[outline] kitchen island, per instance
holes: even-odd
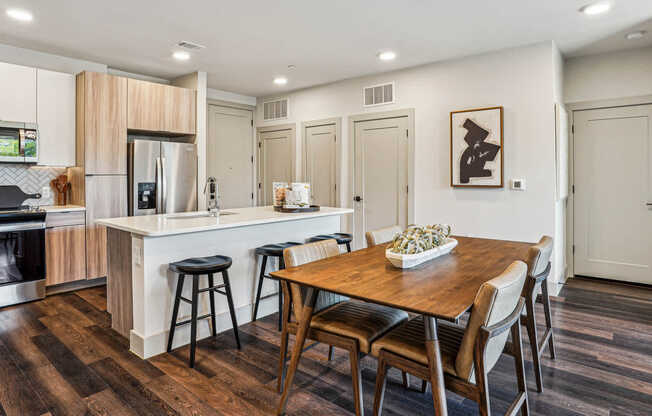
[[[213,217],[204,212],[127,217],[99,220],[98,224],[107,226],[108,245],[107,310],[112,315],[112,328],[130,339],[130,350],[143,359],[165,352],[166,348],[177,279],[177,275],[168,271],[168,263],[191,257],[226,255],[234,260],[229,272],[238,324],[251,322],[259,262],[254,253],[255,248],[265,244],[291,241],[302,242],[315,235],[340,231],[341,216],[353,213],[352,209],[322,207],[320,211],[307,213],[281,213],[268,206],[224,210],[219,217]],[[232,328],[226,297],[216,296],[216,308],[218,333]],[[173,348],[190,343],[190,325],[176,328]],[[276,299],[260,300],[259,317],[276,312],[278,308]],[[210,335],[209,320],[201,320],[198,324],[198,340]],[[190,307],[182,301],[179,312],[179,321],[190,317]],[[277,292],[276,283],[266,278],[263,295]],[[209,310],[208,296],[200,296],[200,316]],[[190,297],[190,285],[187,281],[183,297]],[[268,271],[278,266],[268,263]],[[202,279],[202,288],[208,283]]]

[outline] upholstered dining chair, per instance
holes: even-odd
[[[307,339],[347,350],[349,354],[356,415],[364,415],[360,359],[369,353],[373,341],[408,319],[407,313],[389,307],[349,300],[336,294],[321,291],[317,299]],[[279,362],[279,374],[277,388],[280,393],[285,377],[288,348],[289,334],[297,334],[298,328],[296,317],[303,315],[305,291],[298,285],[282,281],[285,300],[283,307],[283,326]],[[303,264],[338,255],[340,252],[336,240],[324,240],[284,249],[284,258],[287,268],[296,267]],[[291,320],[291,310],[296,320]]]
[[[381,244],[390,242],[395,236],[403,231],[401,227],[397,225],[388,227],[382,228],[366,232],[365,235],[368,247],[372,247]]]
[[[515,358],[518,395],[511,404],[507,414],[512,416],[520,412],[525,416],[529,415],[521,339],[521,330],[519,319],[525,302],[521,295],[527,273],[527,265],[521,261],[515,261],[503,273],[482,285],[476,295],[467,326],[463,327],[456,324],[439,321],[438,329],[444,378],[446,388],[478,403],[481,416],[490,416],[488,374],[504,351]],[[374,405],[374,415],[381,415],[388,367],[395,367],[408,372],[424,380],[431,379],[426,352],[423,317],[419,317],[409,321],[374,342],[372,346],[372,354],[379,358]],[[511,332],[511,342],[507,345],[507,338]]]
[[[529,248],[527,261],[528,275],[522,294],[525,299],[525,308],[520,322],[526,326],[532,351],[536,383],[538,392],[543,392],[543,384],[541,366],[541,357],[546,347],[549,347],[550,358],[555,359],[555,349],[549,295],[547,280],[551,269],[550,260],[553,249],[553,238],[544,235],[537,244]],[[538,341],[536,324],[535,305],[536,301],[543,305],[546,328],[541,341]],[[539,288],[541,289],[541,297],[538,296]]]

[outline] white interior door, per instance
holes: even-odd
[[[259,190],[258,205],[273,205],[273,195],[272,182],[286,182],[289,184],[293,181],[292,168],[293,161],[292,154],[294,150],[292,143],[294,139],[294,131],[291,129],[263,132],[259,133]]]
[[[355,222],[354,231],[356,248],[364,247],[365,243],[364,235],[366,231],[394,225],[407,226],[408,204],[407,194],[408,190],[408,117],[399,117],[395,118],[355,122],[354,196]]]
[[[214,176],[217,181],[221,208],[236,208],[252,206],[253,202],[253,136],[252,125],[253,111],[212,105],[208,105],[208,123],[209,133],[207,143],[207,176]]]
[[[319,126],[306,127],[305,154],[306,166],[305,181],[311,183],[311,188],[313,204],[332,207],[336,206],[336,179],[337,175],[336,168],[336,128],[335,124],[330,124]]]
[[[574,241],[575,247],[574,274],[634,282],[652,284],[652,207],[651,170],[652,133],[650,124],[652,120],[652,105],[635,106],[574,112],[575,135],[574,148],[575,203],[574,212]]]

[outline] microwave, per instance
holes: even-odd
[[[36,124],[32,123],[8,122],[0,121],[0,162],[27,163],[34,163],[38,162],[38,129]]]

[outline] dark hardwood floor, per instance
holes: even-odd
[[[111,330],[104,287],[49,297],[42,301],[0,309],[0,415],[273,415],[279,396],[274,392],[279,339],[275,315],[241,327],[242,351],[236,351],[231,332],[198,343],[196,370],[187,369],[187,347],[143,362],[128,351],[128,341]],[[531,415],[588,415],[603,416],[652,415],[652,289],[575,279],[552,302],[557,348],[557,360],[544,359],[544,394],[535,393],[531,361],[526,361]],[[288,413],[295,415],[348,415],[353,407],[347,355],[337,350],[333,361],[326,362],[327,348],[319,346],[304,354],[296,379],[296,387],[288,405]],[[391,373],[385,400],[385,415],[432,415],[431,395],[402,389],[400,373],[394,369]],[[511,358],[504,355],[490,375],[492,409],[502,415],[516,389]],[[366,410],[371,415],[376,362],[371,357],[362,359]],[[450,416],[478,414],[476,404],[449,393],[448,408]],[[530,352],[529,344],[524,340],[526,354]],[[421,383],[413,379],[413,388]]]

